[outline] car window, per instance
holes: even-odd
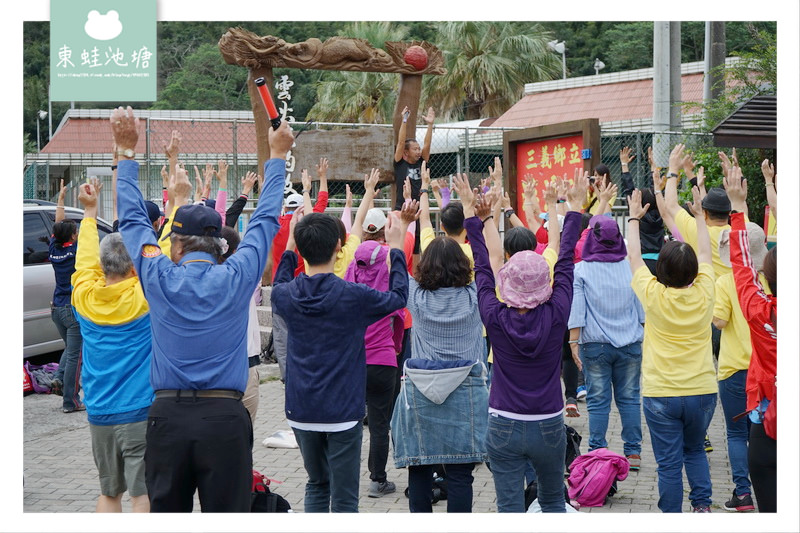
[[[50,236],[49,231],[43,219],[38,212],[24,213],[24,236],[23,265],[48,263],[49,259],[49,240]]]

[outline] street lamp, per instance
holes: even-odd
[[[40,121],[45,119],[49,113],[40,109],[37,114],[37,152],[40,152]]]
[[[563,78],[561,79],[566,79],[566,73],[565,50],[565,43],[566,42],[562,41],[553,40],[548,42],[547,46],[552,50],[562,55],[562,72]]]
[[[596,72],[596,75],[598,75],[600,70],[604,69],[606,65],[602,61],[597,58],[596,58],[593,66]]]

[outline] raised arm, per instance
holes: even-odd
[[[742,212],[748,217],[748,209],[746,201],[747,195],[747,180],[742,177],[742,171],[740,166],[735,166],[731,168],[728,176],[723,179],[724,185],[730,201],[732,211]]]
[[[170,258],[171,248],[171,240],[169,236],[174,220],[174,211],[181,206],[188,203],[191,193],[191,185],[186,172],[182,165],[178,164],[174,172],[170,177],[168,188],[168,193],[172,201],[172,212],[165,212],[167,220],[158,243],[163,254]]]
[[[609,181],[608,183],[602,183],[597,185],[597,191],[599,206],[596,215],[602,215],[606,213],[611,213],[611,208],[610,201],[616,197],[618,189],[614,183]]]
[[[369,175],[364,174],[364,184],[365,192],[357,210],[351,233],[361,240],[363,235],[363,223],[367,213],[373,203],[375,192],[375,188],[378,183],[380,175],[379,169],[372,168]]]
[[[65,218],[65,208],[64,203],[65,199],[66,189],[63,178],[60,181],[60,185],[55,216],[55,222],[57,223],[63,221]]]
[[[103,278],[103,274],[100,261],[99,246],[99,240],[96,221],[97,213],[97,199],[102,188],[102,184],[94,177],[91,183],[85,183],[80,186],[78,199],[84,210],[84,217],[79,230],[77,250],[75,260],[75,271],[71,276],[71,283],[73,287],[72,302],[78,312],[82,314],[86,314],[84,294],[88,293],[98,280]]]
[[[539,216],[540,212],[537,192],[535,187],[535,183],[531,180],[522,180],[523,194],[523,211],[526,218],[527,226],[532,232],[536,233],[541,226],[541,221]]]
[[[111,182],[112,186],[111,193],[112,191],[112,222],[118,220],[117,199],[117,177],[118,157],[116,151],[116,147],[115,143],[112,147],[112,178]]]
[[[320,182],[320,186],[319,193],[328,193],[328,185],[327,174],[328,170],[329,162],[327,158],[322,157],[317,167],[317,172],[318,178]]]
[[[226,221],[227,189],[228,163],[223,159],[218,160],[218,165],[217,169],[214,173],[219,183],[217,196],[215,204],[215,209],[219,214],[222,220]]]
[[[231,205],[224,214],[225,225],[229,227],[235,227],[238,220],[245,207],[254,186],[259,177],[255,172],[248,171],[245,176],[246,177],[241,178],[242,188],[242,193]]]
[[[758,274],[753,264],[750,253],[745,222],[744,213],[732,213],[731,218],[730,249],[730,257],[737,294],[741,309],[745,319],[762,324],[772,323],[774,319],[773,313],[775,304],[774,298],[766,294],[759,281]]]
[[[629,163],[633,161],[636,156],[635,154],[631,155],[631,149],[627,146],[620,150],[619,157],[621,166],[622,196],[626,199],[631,193],[634,188],[633,180],[629,170]]]
[[[693,186],[692,191],[693,202],[690,207],[694,216],[697,229],[697,255],[698,263],[703,263],[712,264],[712,256],[710,238],[704,215],[702,208],[700,196],[700,192],[697,186]]]
[[[678,202],[677,185],[678,187],[678,173],[681,167],[683,156],[684,144],[676,144],[670,154],[668,172],[666,179],[666,185],[664,197],[665,205],[665,212],[673,219],[676,217],[677,213],[681,208]],[[661,213],[663,218],[664,213]]]
[[[346,192],[345,206],[342,212],[341,219],[345,227],[347,233],[352,233],[352,224],[353,224],[351,211],[353,199],[351,189],[349,184],[345,184]]]
[[[429,198],[427,193],[421,193],[419,202],[420,204],[420,217],[419,215],[420,232],[426,228],[431,228],[433,230],[430,218],[429,203]],[[430,172],[427,166],[427,162],[423,161],[421,168],[421,190],[428,190],[430,186]]]
[[[561,184],[554,179],[548,182],[545,191],[545,200],[548,212],[548,241],[547,248],[552,249],[557,255],[560,250],[560,239],[561,233],[557,210],[557,204],[559,197],[558,191]]]
[[[764,177],[766,196],[770,211],[773,216],[777,217],[777,207],[776,176],[774,167],[767,158],[761,164],[762,173]]]
[[[499,232],[496,224],[488,223],[484,222],[492,212],[494,206],[499,200],[494,188],[484,195],[477,195],[474,210],[474,214],[483,222],[483,234],[493,274],[496,276],[498,272],[504,263],[504,251]]]
[[[311,179],[308,173],[307,169],[302,169],[301,174],[302,193],[303,199],[303,206],[305,207],[306,211],[310,213],[313,212],[313,206],[310,195],[311,189]]]
[[[408,106],[405,106],[402,112],[402,122],[399,128],[395,153],[393,161],[398,162],[403,159],[404,149],[407,131],[407,122],[410,112]]]
[[[435,117],[435,113],[433,107],[429,107],[428,111],[424,119],[427,124],[427,129],[422,150],[422,158],[426,161],[428,161],[430,156],[433,127]]]
[[[640,231],[640,226],[641,220],[650,207],[649,203],[642,206],[641,201],[641,192],[636,188],[628,198],[628,202],[630,218],[628,219],[627,244],[628,255],[631,271],[634,274],[640,267],[645,265],[644,261],[641,254]]]

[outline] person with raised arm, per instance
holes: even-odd
[[[495,487],[499,512],[525,512],[523,479],[528,462],[533,464],[538,482],[538,498],[543,512],[565,512],[564,487],[564,457],[566,445],[560,378],[563,340],[566,332],[573,290],[573,254],[579,231],[581,200],[586,197],[588,183],[581,175],[567,193],[570,208],[565,217],[558,260],[555,265],[552,287],[548,267],[544,258],[532,251],[521,251],[514,254],[498,273],[497,280],[503,303],[496,296],[495,281],[483,236],[483,223],[472,206],[472,194],[467,183],[460,181],[458,190],[465,207],[465,225],[475,258],[475,267],[480,315],[491,339],[494,353],[493,375],[489,401],[489,422],[487,445]]]
[[[638,227],[650,204],[641,205],[641,193],[636,189],[628,200],[630,215],[628,222],[628,255],[633,276],[631,284],[645,312],[644,337],[641,373],[642,383],[643,408],[658,469],[659,509],[663,512],[681,512],[684,492],[682,481],[684,467],[690,487],[689,498],[694,512],[710,512],[711,498],[711,481],[708,462],[704,448],[704,439],[716,405],[717,395],[716,375],[711,349],[711,331],[708,325],[712,319],[715,293],[711,246],[698,188],[694,187],[692,208],[698,254],[688,243],[676,241],[665,243],[659,255],[655,277],[650,273],[641,256]]]
[[[730,256],[739,304],[750,331],[752,351],[746,382],[746,409],[751,423],[749,436],[748,465],[759,512],[777,512],[777,293],[777,247],[771,248],[765,257],[761,270],[767,282],[767,288],[762,284],[754,264],[756,253],[749,245],[749,239],[743,212],[731,215]],[[733,198],[746,195],[747,180],[741,180],[741,170],[738,165],[733,167],[725,184]]]
[[[248,380],[247,332],[249,299],[266,263],[269,246],[277,231],[285,172],[285,157],[295,140],[287,122],[269,133],[271,159],[264,164],[265,185],[260,200],[236,253],[219,265],[223,252],[220,231],[222,222],[218,213],[203,205],[182,205],[175,211],[168,234],[171,241],[170,258],[157,246],[156,234],[149,223],[138,183],[138,164],[134,159],[140,128],[131,108],[119,108],[111,112],[111,128],[119,153],[118,201],[121,233],[150,307],[153,342],[151,382],[156,397],[148,413],[147,448],[145,459],[145,478],[152,512],[191,512],[196,489],[203,512],[249,512],[251,506],[253,433],[250,418],[241,401]],[[188,186],[185,170],[177,168],[174,179]]]
[[[80,398],[80,375],[82,344],[81,330],[71,303],[72,287],[70,279],[75,270],[77,247],[78,227],[74,220],[66,220],[64,204],[66,189],[62,178],[60,186],[52,234],[49,243],[49,261],[53,267],[55,278],[55,286],[51,303],[51,317],[65,345],[51,386],[53,393],[62,397],[62,413],[70,413],[86,409]]]
[[[386,229],[386,240],[390,247],[390,270],[388,291],[379,291],[361,284],[349,283],[334,274],[334,264],[342,245],[338,219],[323,213],[294,213],[286,251],[282,254],[271,296],[273,310],[285,320],[288,329],[285,412],[288,423],[294,430],[308,478],[305,493],[305,512],[357,512],[366,377],[365,332],[369,325],[404,306],[408,295],[408,279],[402,247],[407,221],[390,213]],[[308,271],[293,277],[297,262],[294,246],[308,263]]]
[[[766,231],[768,238],[772,244],[777,235],[777,203],[776,180],[777,177],[774,166],[766,158],[761,164],[762,173],[765,183],[765,189],[766,197],[769,209],[769,214]]]
[[[71,279],[73,287],[72,300],[83,337],[82,379],[94,460],[99,473],[100,493],[96,507],[97,512],[121,512],[123,492],[130,493],[133,512],[149,512],[150,508],[145,481],[145,457],[148,411],[154,395],[150,382],[152,343],[149,307],[120,233],[112,233],[99,242],[97,226],[97,202],[102,186],[96,179],[91,183],[81,185],[78,199],[85,210],[78,237],[79,247],[75,261],[75,272]]]

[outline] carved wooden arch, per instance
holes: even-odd
[[[240,27],[228,29],[219,42],[219,49],[226,63],[243,66],[249,69],[247,87],[255,120],[259,170],[269,157],[268,131],[269,120],[253,81],[259,77],[264,77],[270,87],[274,86],[273,68],[293,68],[363,72],[397,73],[401,75],[400,87],[393,118],[395,143],[401,120],[401,111],[405,105],[411,110],[407,126],[407,137],[415,137],[416,120],[421,94],[421,82],[423,74],[440,75],[446,72],[441,51],[432,44],[425,42],[385,42],[386,50],[375,48],[367,40],[352,38],[332,37],[324,41],[314,38],[293,44],[273,36],[259,36]],[[428,63],[424,69],[417,70],[402,59],[406,51],[412,45],[421,46],[428,53]]]

